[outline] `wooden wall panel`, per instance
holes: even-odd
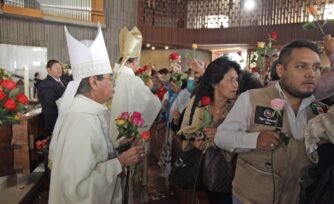
[[[246,44],[255,46],[256,42],[266,40],[270,32],[274,31],[278,32],[279,35],[277,44],[282,45],[294,39],[308,39],[316,41],[322,41],[322,36],[319,30],[307,31],[303,30],[301,22],[294,24],[279,25],[265,26],[251,26],[235,28],[213,29],[192,29],[172,28],[168,28],[145,26],[141,26],[140,29],[142,31],[145,42],[150,43],[174,45],[182,45],[190,48],[192,43],[205,44]],[[329,24],[324,28],[325,33],[334,33],[334,24]]]
[[[219,15],[226,15],[229,19],[229,27],[238,27],[256,25],[271,25],[297,23],[306,22],[308,19],[308,15],[306,11],[307,6],[315,4],[319,5],[319,13],[323,14],[325,4],[333,3],[333,0],[255,0],[255,7],[252,11],[244,9],[245,0],[227,0],[223,1],[219,0],[140,0],[140,17],[138,23],[146,26],[169,27],[182,27],[174,22],[175,19],[180,19],[184,20],[183,28],[195,28],[200,29],[209,27],[206,19],[210,15],[215,17],[217,28],[221,27],[219,20]],[[319,20],[322,20],[322,15]],[[174,19],[169,21],[170,18]]]
[[[11,44],[31,46],[36,46],[47,47],[48,51],[48,58],[57,59],[63,62],[67,62],[68,60],[67,46],[65,41],[64,30],[64,24],[54,23],[30,19],[14,18],[11,16],[6,16],[0,15],[0,43],[7,44]],[[130,27],[128,28],[135,26],[137,21],[137,0],[107,0],[104,9],[105,15],[105,23],[106,27],[103,31],[111,63],[113,63],[119,56],[118,34],[121,28],[125,26]],[[97,28],[79,26],[67,25],[69,31],[72,35],[80,40],[85,39],[95,39]]]

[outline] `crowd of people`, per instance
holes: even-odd
[[[119,139],[119,132],[115,120],[123,113],[139,112],[146,123],[138,132],[148,131],[154,123],[163,123],[166,127],[165,135],[158,136],[164,138],[160,157],[158,163],[167,186],[172,186],[179,191],[191,189],[196,200],[196,191],[204,191],[210,204],[225,203],[292,203],[307,202],[314,197],[311,191],[302,196],[305,189],[301,182],[304,170],[320,159],[321,155],[315,155],[316,150],[325,144],[334,142],[332,127],[334,122],[331,110],[327,116],[322,115],[333,105],[334,40],[330,35],[324,38],[324,50],[331,62],[331,67],[327,72],[322,71],[319,45],[307,40],[299,40],[291,41],[280,50],[274,49],[264,57],[266,69],[255,73],[241,69],[238,63],[223,56],[214,60],[206,66],[201,60],[194,58],[187,63],[187,68],[180,65],[181,55],[172,52],[169,57],[170,67],[158,69],[146,65],[139,69],[139,60],[142,42],[141,32],[136,28],[129,30],[125,28],[120,33],[120,59],[112,68],[109,59],[100,26],[95,40],[77,41],[65,28],[65,34],[69,52],[73,80],[63,80],[61,65],[57,60],[50,60],[47,65],[48,76],[41,81],[36,77],[37,94],[42,106],[46,136],[52,135],[49,154],[51,173],[49,203],[148,203],[147,188],[147,162],[150,145],[139,140],[131,140],[132,147],[120,153],[116,148],[130,141],[125,138]],[[142,162],[141,176],[129,185],[125,184],[130,170],[126,167]],[[319,125],[321,118],[326,118],[328,122],[317,131],[313,131],[314,126]],[[324,151],[333,152],[333,145]],[[278,109],[274,102],[282,104]],[[328,165],[323,171],[327,171],[332,165]]]

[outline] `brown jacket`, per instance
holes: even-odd
[[[304,141],[295,139],[291,135],[287,114],[284,110],[283,115],[282,132],[286,133],[290,136],[290,140],[287,146],[283,143],[272,152],[267,152],[260,150],[252,150],[251,152],[239,153],[234,181],[233,182],[233,193],[238,200],[245,204],[266,204],[271,203],[280,204],[278,203],[284,204],[288,203],[293,204],[299,202],[299,193],[300,189],[299,184],[300,170],[309,163],[306,155]],[[252,106],[252,111],[251,118],[254,118],[251,122],[248,132],[259,132],[263,130],[274,129],[276,127],[260,124],[256,124],[255,122],[255,111],[257,106],[267,107],[270,108],[270,101],[276,98],[280,98],[277,90],[274,86],[269,88],[253,90],[250,91],[250,99]],[[313,117],[312,111],[308,107],[308,118]],[[275,190],[275,199],[273,203],[274,192]]]

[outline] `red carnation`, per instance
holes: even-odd
[[[6,95],[1,89],[0,91],[0,100],[3,100],[6,96]]]
[[[6,79],[4,80],[2,80],[0,86],[1,86],[9,90],[11,90],[15,88],[16,87],[16,83],[10,80]]]
[[[9,110],[13,111],[16,110],[16,104],[14,100],[10,98],[8,99],[7,100],[4,105],[4,107],[8,109]]]
[[[24,104],[28,104],[28,98],[23,94],[21,93],[17,95],[16,98],[19,103]]]
[[[271,32],[270,35],[271,39],[276,41],[278,37],[278,33],[276,32]]]
[[[201,106],[207,106],[211,104],[211,100],[209,96],[202,96],[201,99]]]

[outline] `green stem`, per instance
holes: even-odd
[[[275,184],[274,169],[274,159],[273,158],[274,154],[274,150],[272,150],[271,155],[272,170],[272,174],[273,184],[273,204],[275,203]]]
[[[323,36],[325,36],[325,34],[323,30],[321,25],[320,24],[317,19],[317,17],[313,17],[315,18],[315,21],[319,28]]]

